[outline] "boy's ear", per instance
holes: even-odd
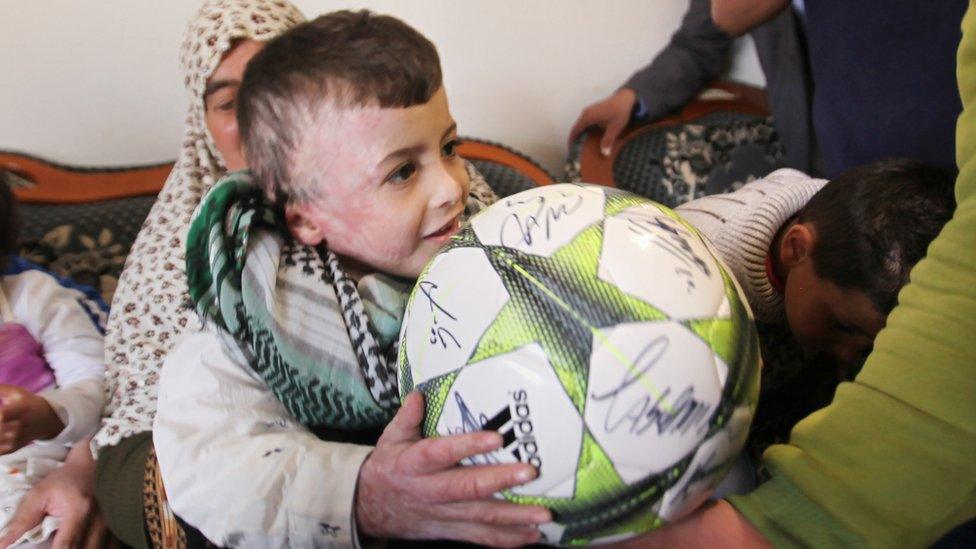
[[[785,268],[790,269],[806,260],[810,258],[815,244],[816,238],[811,226],[805,223],[797,222],[788,228],[786,233],[781,240],[780,253],[780,261]]]
[[[325,229],[316,222],[316,216],[312,215],[311,206],[304,204],[289,203],[285,208],[285,220],[291,235],[303,245],[316,246],[322,243],[325,239]]]

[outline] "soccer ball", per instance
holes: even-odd
[[[759,352],[755,328],[742,291],[706,241],[674,212],[649,200],[611,188],[588,185],[560,184],[532,189],[504,199],[475,216],[424,269],[410,297],[400,337],[398,368],[401,396],[418,389],[427,399],[423,435],[431,437],[488,429],[501,433],[503,448],[465,461],[465,465],[524,462],[538,468],[536,480],[497,495],[512,502],[548,506],[555,520],[541,529],[546,543],[564,545],[613,541],[639,534],[681,517],[704,501],[731,466],[747,436],[758,392]]]

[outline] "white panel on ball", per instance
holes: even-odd
[[[722,392],[715,370],[709,366],[719,359],[701,339],[676,322],[665,321],[620,324],[613,328],[594,331],[584,418],[588,429],[610,458],[624,482],[634,482],[672,466],[689,453],[699,444],[720,401]]]
[[[739,453],[739,449],[745,444],[753,414],[747,405],[735,409],[726,427],[718,431],[700,446],[688,468],[680,479],[665,493],[660,512],[661,518],[670,521],[680,518],[705,501],[712,494],[713,489],[728,472]],[[743,487],[730,487],[734,493],[740,492]]]
[[[407,331],[405,343],[413,380],[416,385],[459,368],[466,363],[483,334],[509,299],[509,295],[482,250],[474,248],[453,249],[436,257],[427,271],[418,282],[408,313],[412,329]]]
[[[623,292],[648,302],[673,318],[682,319],[713,317],[725,297],[724,283],[716,261],[697,235],[652,205],[648,204],[630,208],[605,221],[605,233],[599,268],[600,279],[617,285]]]
[[[530,254],[548,257],[564,245],[572,241],[582,231],[602,219],[604,215],[605,195],[599,187],[568,184],[558,184],[538,187],[498,201],[492,208],[483,211],[472,220],[472,226],[479,241],[489,246],[504,246]]]
[[[547,495],[551,497],[572,497],[575,490],[575,476],[582,439],[582,419],[558,380],[541,347],[532,343],[513,352],[470,364],[460,371],[447,396],[437,426],[437,432],[444,435],[489,429],[496,430],[503,436],[503,448],[476,457],[464,463],[512,463],[519,461],[532,464],[539,470],[539,477],[512,490],[517,495]]]

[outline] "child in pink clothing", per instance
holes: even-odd
[[[100,322],[104,315],[83,292],[13,255],[17,240],[17,220],[14,197],[6,184],[0,180],[0,528],[5,528],[25,494],[48,473],[60,466],[73,444],[92,435],[97,428],[104,402],[104,346]],[[40,525],[23,536],[14,545],[44,543],[58,526],[55,518],[47,517]]]

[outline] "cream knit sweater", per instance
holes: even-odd
[[[742,287],[758,322],[785,323],[785,312],[782,295],[773,288],[766,274],[766,259],[768,251],[779,228],[796,213],[826,184],[827,180],[812,178],[799,171],[791,169],[780,169],[763,178],[747,184],[735,192],[708,196],[678,206],[675,210],[711,241]]]

